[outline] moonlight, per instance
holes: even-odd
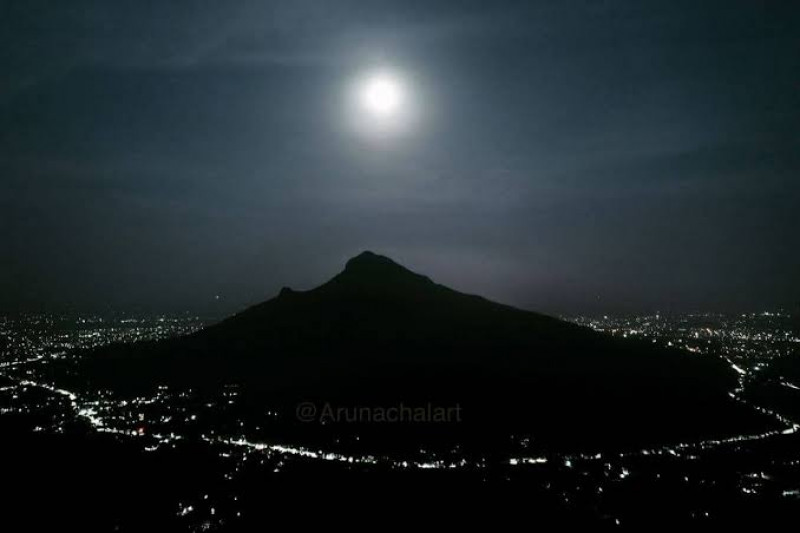
[[[413,93],[411,79],[398,70],[385,68],[364,72],[352,78],[348,94],[349,105],[346,121],[359,135],[367,139],[388,139],[409,134],[417,129],[417,118],[419,114],[418,99]]]
[[[362,104],[365,110],[371,114],[382,118],[387,119],[397,115],[401,110],[404,98],[402,83],[396,77],[383,73],[370,76],[364,81],[360,96]]]

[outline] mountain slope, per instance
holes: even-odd
[[[746,431],[762,424],[727,397],[736,380],[726,365],[715,359],[655,347],[645,343],[609,337],[551,317],[514,308],[448,289],[379,255],[366,252],[350,260],[343,271],[325,284],[304,293],[284,288],[278,296],[190,336],[165,342],[110,347],[94,353],[83,370],[95,384],[116,387],[151,387],[164,382],[203,388],[236,381],[264,399],[287,403],[308,399],[357,406],[434,403],[462,405],[466,427],[525,430],[552,442],[647,442],[662,438],[679,439]]]

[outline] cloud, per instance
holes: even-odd
[[[44,0],[32,0],[25,2],[4,2],[0,14],[0,61],[7,81],[0,87],[0,102],[41,83],[56,79],[77,68],[105,66],[113,67],[152,66],[179,64],[197,56],[226,38],[247,17],[246,4],[235,7],[225,3],[195,1],[177,3],[167,2],[107,2],[100,0],[77,0],[69,2],[51,2]]]
[[[45,81],[56,79],[77,68],[195,68],[225,65],[295,65],[340,62],[351,56],[360,60],[371,52],[380,54],[382,49],[430,45],[435,42],[486,29],[491,17],[509,17],[509,11],[488,10],[476,2],[473,6],[443,2],[354,1],[324,2],[305,0],[266,2],[251,0],[224,2],[193,0],[182,2],[75,0],[68,2],[32,0],[26,2],[4,3],[0,10],[0,62],[6,74],[6,81],[0,88],[0,102]]]

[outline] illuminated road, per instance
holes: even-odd
[[[457,461],[427,460],[417,461],[399,460],[387,457],[378,457],[371,455],[346,455],[333,452],[278,443],[251,441],[241,437],[228,437],[220,436],[210,437],[203,435],[203,440],[209,444],[242,447],[252,451],[286,455],[312,460],[341,462],[350,464],[381,465],[401,469],[409,468],[420,469],[452,469],[478,466],[487,464],[484,460],[472,461],[461,460]],[[667,454],[675,455],[679,451],[707,450],[715,447],[793,434],[800,431],[800,425],[773,411],[750,403],[740,397],[741,390],[737,389],[737,393],[730,393],[734,399],[766,415],[774,417],[785,428],[757,434],[740,435],[723,438],[672,444],[664,446],[614,454],[615,457],[625,457]],[[26,380],[17,380],[18,386],[35,387],[66,398],[75,416],[86,421],[95,431],[134,437],[141,437],[142,433],[135,430],[116,428],[99,414],[90,402],[82,402],[77,393],[50,384]],[[546,464],[549,458],[538,456],[533,457],[513,457],[507,460],[510,466],[523,466]],[[158,445],[145,447],[149,451],[154,451],[160,445],[185,438],[180,435],[172,433],[168,435],[154,434],[149,435]],[[599,453],[567,454],[560,458],[565,461],[584,460],[598,460],[609,457]]]

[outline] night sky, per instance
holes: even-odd
[[[367,248],[384,254],[451,287],[531,309],[559,313],[671,310],[756,310],[800,303],[800,2],[785,1],[556,2],[314,1],[259,2],[55,1],[0,1],[0,309],[142,309],[223,313],[273,296],[283,285],[309,289],[338,272],[346,259]],[[380,135],[350,100],[353,83],[376,69],[391,69],[402,81],[407,97],[403,127]]]

